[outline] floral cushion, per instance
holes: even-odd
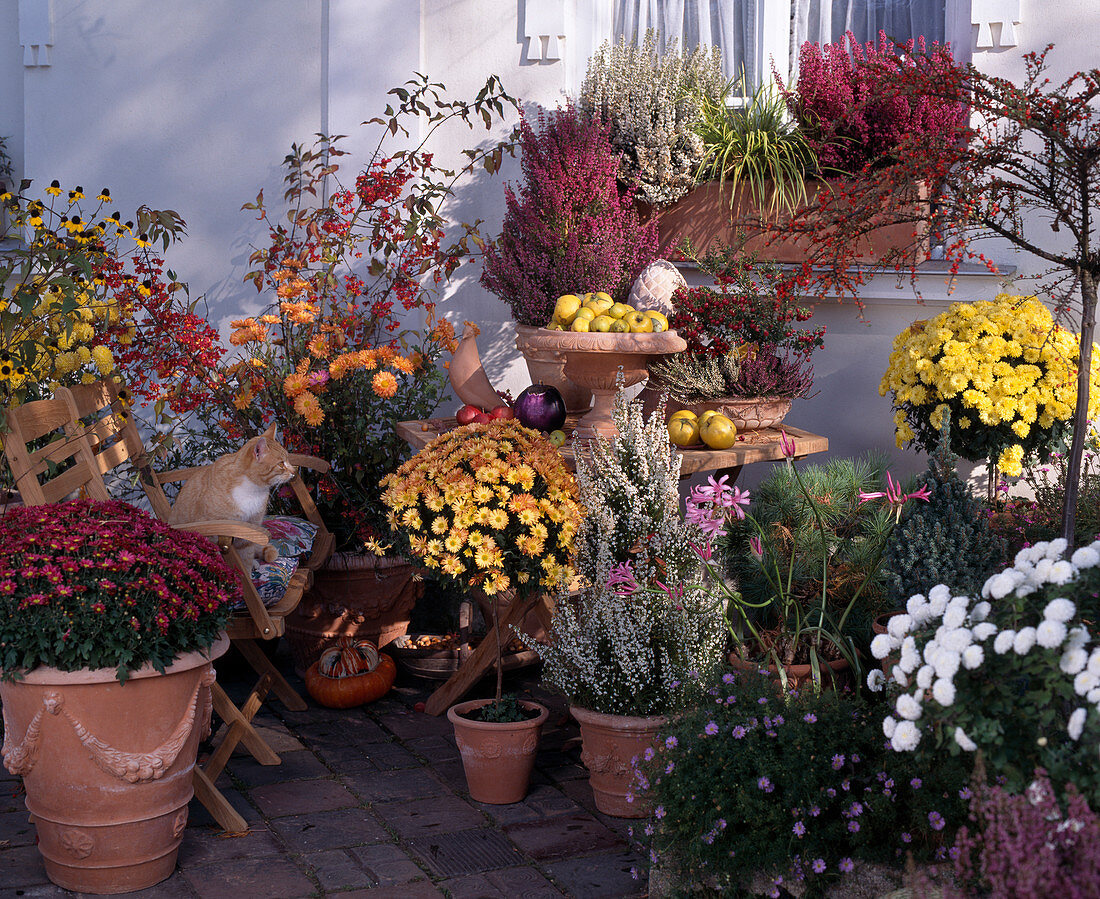
[[[270,542],[278,551],[280,557],[297,557],[311,551],[318,527],[305,519],[288,516],[269,516],[264,519],[263,526],[270,534]]]
[[[289,582],[299,567],[299,562],[297,556],[282,556],[272,563],[261,563],[255,566],[252,571],[252,578],[253,584],[265,606],[270,606],[278,602],[285,593]],[[236,604],[235,609],[239,610],[245,608],[243,600]]]

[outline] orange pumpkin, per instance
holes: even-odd
[[[379,652],[369,641],[341,638],[335,647],[325,651],[319,660],[313,663],[306,672],[305,680],[308,692],[320,704],[330,708],[350,708],[377,700],[388,692],[396,679],[396,668],[392,658]]]

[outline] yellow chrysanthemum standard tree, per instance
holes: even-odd
[[[556,449],[541,434],[510,420],[466,425],[439,436],[382,482],[390,527],[399,534],[410,555],[431,571],[447,576],[466,589],[479,589],[491,597],[495,619],[499,595],[514,589],[517,602],[537,591],[554,589],[572,579],[573,541],[581,520],[576,483]],[[502,672],[498,631],[496,701],[500,701]]]
[[[993,302],[957,303],[931,320],[915,323],[896,337],[887,370],[880,383],[880,395],[892,393],[898,446],[915,443],[928,452],[934,451],[944,416],[949,413],[951,450],[971,461],[989,460],[1006,476],[1020,476],[1024,458],[1035,455],[1044,458],[1067,435],[1074,414],[1080,349],[1078,336],[1056,325],[1049,309],[1035,297],[1000,294]],[[1088,418],[1100,415],[1100,360],[1094,348],[1091,358]]]

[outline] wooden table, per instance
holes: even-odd
[[[682,457],[681,478],[712,471],[718,476],[728,475],[728,483],[734,484],[744,465],[783,459],[780,445],[781,431],[777,427],[739,433],[736,445],[723,451],[706,448],[679,448]],[[425,704],[426,713],[440,715],[460,698],[495,665],[496,634],[492,629],[451,678],[435,691]],[[457,426],[456,418],[450,417],[397,423],[397,433],[418,452],[435,438]],[[512,625],[522,622],[527,613],[534,610],[547,628],[551,611],[544,597],[540,596],[521,602],[512,602],[502,616],[498,626],[502,634],[509,632]],[[795,444],[795,458],[799,459],[828,450],[828,439],[796,427],[783,424],[781,429]],[[571,440],[559,450],[566,464],[571,470],[575,467],[574,447]],[[563,430],[569,435],[579,415],[570,415]]]

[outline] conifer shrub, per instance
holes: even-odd
[[[569,104],[562,109],[538,112],[534,125],[529,117],[521,119],[519,140],[523,178],[517,189],[505,185],[507,208],[500,237],[485,248],[482,285],[509,305],[516,323],[538,327],[547,324],[560,294],[602,290],[624,302],[638,273],[657,256],[656,221],[642,225],[630,191],[620,194],[616,177],[620,161],[610,145],[609,128]]]
[[[988,577],[1005,564],[1005,541],[991,530],[987,516],[956,471],[957,456],[950,449],[950,422],[946,414],[941,425],[939,441],[929,460],[929,466],[922,483],[931,490],[929,503],[913,504],[906,508],[888,543],[883,559],[887,589],[891,599],[900,604],[914,594],[927,594],[936,584],[947,584],[958,594],[978,595]]]

